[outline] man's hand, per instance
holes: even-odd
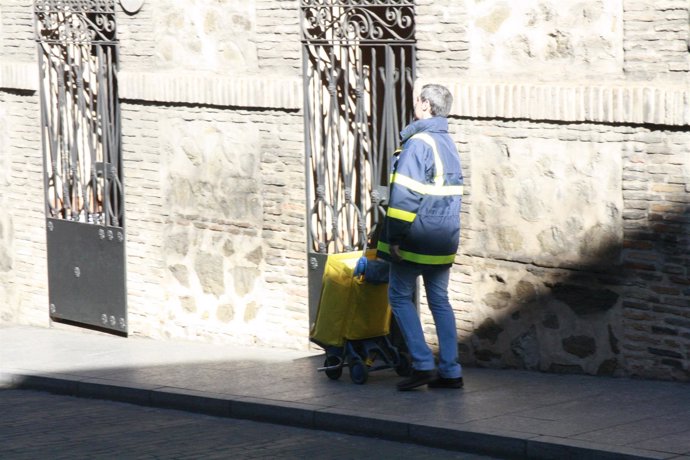
[[[390,245],[390,253],[391,259],[395,262],[400,262],[403,260],[401,255],[400,252],[399,245],[395,244],[391,244],[393,245]]]

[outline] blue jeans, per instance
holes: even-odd
[[[438,373],[441,378],[456,378],[462,376],[462,368],[458,362],[457,335],[455,317],[448,298],[448,288],[450,268],[416,265],[401,263],[391,263],[390,268],[389,293],[389,302],[411,356],[413,369],[421,371],[432,370],[436,368],[433,354],[425,339],[421,323],[414,300],[416,281],[420,274],[423,278],[428,304],[434,320],[439,346],[439,360]]]

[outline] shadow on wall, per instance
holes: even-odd
[[[622,239],[610,240],[590,250],[582,264],[565,268],[544,267],[511,261],[485,259],[474,267],[473,283],[485,287],[474,297],[480,301],[473,330],[459,342],[460,359],[463,364],[484,367],[525,369],[559,373],[641,377],[677,380],[690,380],[690,277],[688,270],[690,266],[690,205],[676,203],[654,206],[645,219],[645,225],[631,229],[635,224],[626,221]]]

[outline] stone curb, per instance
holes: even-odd
[[[468,431],[449,426],[412,423],[390,417],[370,417],[333,409],[329,407],[259,398],[228,395],[154,385],[126,383],[94,378],[85,378],[63,374],[24,374],[0,372],[0,389],[35,390],[76,397],[99,399],[198,413],[207,415],[243,419],[359,435],[453,450],[513,458],[550,459],[574,458],[593,460],[623,460],[668,459],[675,458],[673,454],[622,447],[614,447],[545,436],[519,437],[498,433]]]

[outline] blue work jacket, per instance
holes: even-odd
[[[377,248],[379,257],[390,261],[390,245],[397,244],[404,262],[437,266],[449,265],[454,262],[459,243],[461,201],[463,190],[463,179],[459,154],[448,132],[448,119],[441,117],[414,121],[401,132],[402,148],[394,157],[390,179],[388,209]]]

